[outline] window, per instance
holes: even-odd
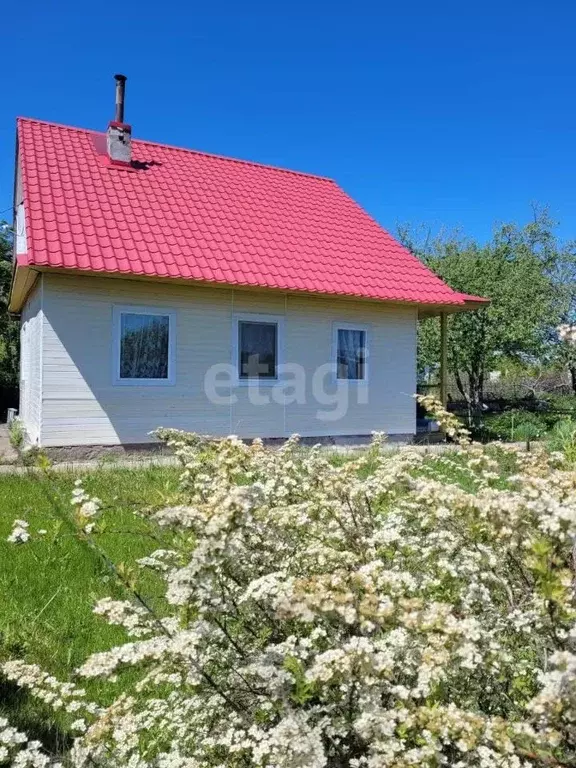
[[[251,315],[247,314],[235,317],[234,363],[237,368],[239,382],[249,382],[253,380],[275,382],[278,378],[279,354],[280,344],[281,318],[267,315]]]
[[[367,368],[366,360],[367,348],[367,330],[350,326],[340,326],[335,329],[336,340],[336,375],[338,380],[350,380],[361,381],[366,380]]]
[[[138,307],[114,307],[115,355],[115,384],[174,384],[174,312]]]

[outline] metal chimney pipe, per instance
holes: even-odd
[[[115,122],[120,123],[124,123],[125,90],[125,85],[127,78],[125,75],[119,74],[115,74],[114,77],[116,81],[116,101]]]

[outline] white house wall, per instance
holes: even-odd
[[[42,343],[43,323],[42,300],[42,281],[40,277],[31,293],[21,314],[20,333],[20,396],[19,415],[25,427],[29,441],[36,444],[39,440],[41,431],[42,377]]]
[[[415,408],[412,396],[416,387],[416,309],[363,302],[237,290],[202,288],[177,284],[81,276],[45,274],[43,280],[43,330],[41,443],[46,446],[100,444],[141,443],[151,439],[147,433],[161,425],[216,435],[236,434],[246,437],[282,437],[297,432],[304,436],[369,434],[372,430],[383,430],[391,434],[415,432]],[[215,405],[207,399],[204,388],[205,372],[213,365],[232,362],[232,317],[242,312],[265,313],[284,317],[284,361],[302,364],[307,384],[305,403],[253,405],[248,387],[235,387],[237,402],[232,405]],[[112,373],[113,305],[132,305],[174,310],[176,314],[176,380],[174,386],[114,386]],[[311,381],[317,366],[332,361],[333,329],[336,321],[361,324],[369,327],[369,362],[368,403],[357,403],[357,384],[349,385],[350,404],[342,418],[327,421],[317,415],[334,409],[329,405],[319,404],[311,395]]]

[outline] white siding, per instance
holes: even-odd
[[[305,436],[369,434],[373,430],[383,430],[391,434],[415,432],[415,409],[412,397],[416,386],[416,309],[372,303],[245,291],[95,277],[44,274],[44,285],[42,445],[141,443],[151,439],[147,433],[161,425],[216,435],[237,434],[244,436],[282,437],[297,432]],[[231,405],[215,405],[207,398],[204,385],[205,375],[212,365],[232,362],[232,323],[234,314],[247,312],[284,315],[284,361],[302,365],[306,380],[305,403],[270,402],[254,405],[251,387],[235,387],[236,402]],[[113,305],[137,305],[175,310],[176,316],[176,382],[174,386],[114,386],[112,369]],[[354,384],[348,386],[348,405],[337,420],[326,420],[325,413],[335,409],[334,401],[319,403],[312,396],[312,376],[319,365],[332,362],[333,327],[336,321],[355,322],[369,327],[369,380],[366,386]],[[336,384],[326,383],[327,398],[334,394]],[[361,388],[368,402],[357,402]],[[272,392],[263,386],[259,392],[265,397]]]
[[[30,441],[35,444],[39,441],[41,432],[41,394],[42,382],[41,378],[42,360],[42,326],[43,322],[42,301],[42,278],[40,277],[28,298],[21,314],[20,345],[20,393],[19,416],[23,423]]]
[[[17,255],[22,254],[27,252],[27,239],[25,211],[23,197],[22,179],[21,164],[18,156],[16,164],[15,204],[16,209],[15,232],[15,251]]]

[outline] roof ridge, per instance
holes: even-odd
[[[337,183],[333,178],[309,172],[292,169],[252,160],[238,158],[180,146],[145,139],[135,138],[133,142],[139,144],[146,144],[167,149],[174,150],[206,157],[255,167],[264,168],[303,177],[311,178],[336,184]],[[18,124],[22,122],[35,123],[92,135],[104,135],[105,131],[98,131],[94,129],[84,128],[41,119],[20,116],[16,118]]]

